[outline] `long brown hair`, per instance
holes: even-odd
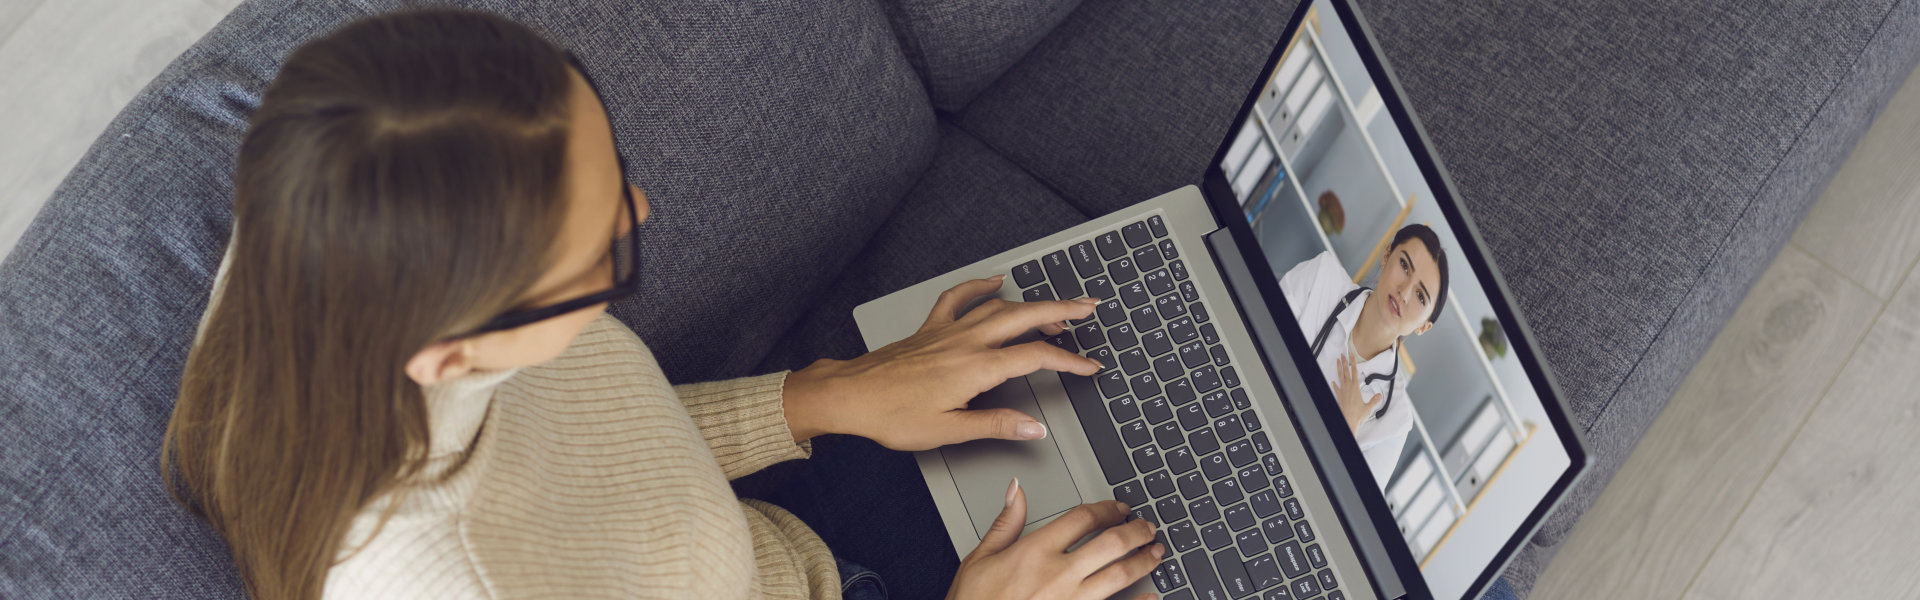
[[[566,205],[562,179],[569,121],[567,59],[559,48],[523,26],[485,13],[435,10],[388,14],[354,22],[293,51],[251,117],[237,160],[231,262],[187,364],[160,461],[171,492],[226,539],[248,590],[256,598],[317,599],[356,514],[418,469],[429,445],[423,390],[402,371],[409,358],[424,347],[509,309],[555,259]]]

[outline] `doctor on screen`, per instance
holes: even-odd
[[[1399,343],[1403,336],[1424,334],[1439,317],[1446,297],[1448,278],[1445,252],[1432,228],[1417,224],[1399,229],[1380,258],[1377,288],[1359,287],[1329,250],[1295,266],[1281,278],[1281,287],[1326,379],[1330,382],[1349,429],[1353,432],[1378,485],[1386,486],[1412,426],[1413,408],[1406,392],[1409,375],[1399,364]]]

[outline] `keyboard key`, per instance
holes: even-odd
[[[1211,498],[1202,498],[1189,502],[1188,508],[1195,524],[1205,525],[1221,518],[1216,504]]]
[[[1111,328],[1127,322],[1127,316],[1126,312],[1119,299],[1109,299],[1099,305],[1095,312],[1100,324],[1104,327]]]
[[[1257,456],[1250,441],[1243,440],[1227,443],[1226,448],[1226,455],[1230,460],[1235,468],[1244,467],[1257,461]]]
[[[1037,302],[1050,301],[1056,299],[1050,287],[1044,285],[1025,290],[1022,294],[1023,300],[1027,302]]]
[[[1119,288],[1119,297],[1129,309],[1143,305],[1151,299],[1143,282],[1134,281],[1122,284]],[[1118,272],[1120,268],[1116,263],[1115,271]]]
[[[1047,342],[1063,349],[1071,353],[1079,353],[1079,347],[1072,333],[1062,331],[1062,333],[1057,335],[1046,338]]]
[[[1108,329],[1107,336],[1110,346],[1116,351],[1122,351],[1134,347],[1138,343],[1137,338],[1130,324],[1123,322]]]
[[[1210,429],[1201,429],[1188,436],[1189,443],[1196,455],[1203,456],[1217,451],[1220,446],[1214,432]]]
[[[1104,275],[1100,275],[1087,280],[1086,285],[1086,292],[1088,296],[1103,300],[1111,299],[1115,297],[1117,293],[1110,277]]]
[[[1229,387],[1239,387],[1241,382],[1234,367],[1226,367],[1220,371],[1221,380]]]
[[[1164,456],[1169,450],[1179,446],[1185,441],[1177,423],[1168,422],[1154,428],[1155,439],[1163,451]],[[1189,449],[1180,447],[1176,450],[1181,454],[1190,469],[1195,464]],[[1176,473],[1183,472],[1188,469],[1175,469]],[[1263,475],[1261,479],[1266,479]]]
[[[1132,255],[1136,267],[1141,270],[1151,270],[1156,269],[1164,265],[1164,260],[1156,246],[1147,246],[1134,251]]]
[[[1175,343],[1182,344],[1194,341],[1198,334],[1190,317],[1182,316],[1168,322],[1168,333],[1173,339]],[[1225,354],[1215,354],[1216,359]],[[1216,360],[1221,364],[1225,364]]]
[[[1134,421],[1120,426],[1120,437],[1128,448],[1138,447],[1149,442],[1152,438],[1149,426],[1143,421]],[[1122,462],[1128,462],[1123,456]],[[1127,466],[1130,470],[1130,461]]]
[[[1240,598],[1256,592],[1251,579],[1246,572],[1238,553],[1233,551],[1227,551],[1214,555],[1214,563],[1225,590],[1234,598]]]
[[[1237,474],[1243,491],[1250,493],[1267,489],[1271,481],[1264,473],[1263,468],[1256,464],[1242,469]]]
[[[1106,398],[1114,398],[1124,395],[1127,390],[1125,378],[1126,376],[1121,370],[1109,368],[1100,372],[1096,377],[1100,394]],[[1063,377],[1070,375],[1062,373]]]
[[[1129,310],[1129,317],[1137,332],[1152,332],[1160,326],[1161,322],[1154,309],[1149,305],[1144,305]]]
[[[1032,260],[1021,264],[1013,268],[1012,274],[1017,286],[1021,288],[1028,288],[1042,282],[1045,276],[1042,271],[1038,260]]]
[[[1281,506],[1277,497],[1270,489],[1249,495],[1249,504],[1257,517],[1264,519],[1281,511]]]
[[[1076,341],[1081,348],[1097,348],[1105,345],[1105,338],[1098,326],[1081,326],[1076,328],[1072,331]]]
[[[1276,544],[1295,538],[1295,534],[1289,521],[1283,516],[1274,516],[1262,520],[1261,527],[1266,539],[1271,543]]]
[[[1183,346],[1179,349],[1179,354],[1184,365],[1190,369],[1206,364],[1208,359],[1205,347],[1201,342],[1194,342]]]
[[[1212,345],[1220,343],[1220,339],[1215,328],[1212,324],[1205,324],[1200,327],[1201,339],[1206,344]],[[1196,320],[1203,321],[1206,320],[1199,317],[1199,311],[1195,309],[1194,313]],[[1107,325],[1106,321],[1103,316],[1102,321],[1103,325]],[[1195,304],[1196,309],[1200,306],[1199,304]]]
[[[1130,247],[1136,248],[1149,242],[1152,240],[1149,233],[1147,224],[1143,221],[1138,221],[1125,226],[1121,229],[1122,237]]]
[[[1277,559],[1269,553],[1248,561],[1246,565],[1249,575],[1254,581],[1254,586],[1258,589],[1264,589],[1285,583],[1285,578],[1278,565]]]
[[[1215,421],[1213,427],[1219,437],[1223,441],[1231,441],[1239,439],[1245,435],[1244,428],[1236,415],[1228,415]]]
[[[1112,419],[1103,408],[1103,400],[1092,379],[1069,373],[1061,373],[1059,376],[1089,443],[1110,486],[1131,479],[1134,474],[1124,446],[1112,427]]]
[[[1163,240],[1158,243],[1158,247],[1163,256],[1168,260],[1176,259],[1180,256],[1172,240]]]
[[[1214,367],[1210,366],[1204,366],[1195,370],[1192,374],[1191,379],[1195,387],[1196,391],[1204,393],[1221,387],[1221,381]]]
[[[1229,505],[1224,511],[1225,521],[1231,530],[1238,531],[1248,529],[1258,523],[1247,502]]]
[[[1174,491],[1174,484],[1170,475],[1164,471],[1156,471],[1144,477],[1142,481],[1150,496],[1157,498],[1164,496]]]
[[[1113,421],[1117,423],[1125,423],[1141,416],[1139,408],[1131,397],[1121,397],[1108,403],[1109,410],[1113,417]]]
[[[1219,453],[1201,456],[1200,463],[1202,471],[1209,480],[1217,480],[1232,474],[1233,470],[1224,455]]]
[[[1205,481],[1198,472],[1181,475],[1175,480],[1183,497],[1190,501],[1198,499],[1209,491]]]
[[[1148,272],[1143,279],[1148,291],[1155,296],[1162,295],[1172,291],[1175,285],[1168,270],[1164,268]],[[1072,289],[1078,290],[1078,286],[1076,282]]]
[[[1158,356],[1172,351],[1174,345],[1164,330],[1154,330],[1141,336],[1142,346],[1150,356]]]
[[[1227,394],[1221,391],[1215,391],[1203,395],[1199,404],[1206,409],[1210,417],[1217,418],[1232,414],[1232,406]]]
[[[1330,591],[1322,600],[1346,600],[1346,598],[1341,591]],[[1168,596],[1166,600],[1176,600],[1173,596]],[[1186,589],[1175,594],[1176,595],[1186,593]],[[1178,600],[1188,600],[1183,598]]]
[[[1274,488],[1279,495],[1283,498],[1291,497],[1293,493],[1290,483],[1285,475],[1281,475],[1274,479]]]
[[[1250,398],[1246,391],[1242,388],[1237,388],[1230,391],[1235,408],[1242,411],[1250,409],[1252,405]]]
[[[1190,521],[1182,521],[1165,529],[1172,544],[1170,549],[1174,552],[1185,552],[1200,544],[1200,540],[1194,524]]]
[[[1170,353],[1160,358],[1154,360],[1154,366],[1155,374],[1159,376],[1163,381],[1179,378],[1185,372],[1178,358],[1175,354]]]
[[[1128,378],[1129,387],[1137,397],[1153,397],[1161,394],[1157,378],[1150,372],[1143,372]]]
[[[1224,600],[1228,597],[1212,567],[1205,552],[1197,550],[1182,556],[1181,563],[1190,582],[1195,596],[1201,600]],[[1171,595],[1166,600],[1173,600]]]
[[[1148,502],[1149,498],[1143,484],[1137,480],[1125,482],[1114,487],[1114,493],[1115,499],[1124,503],[1130,507],[1144,504]]]
[[[1272,454],[1268,454],[1262,457],[1262,463],[1268,475],[1273,476],[1281,474],[1283,471],[1281,464],[1277,456]]]
[[[1182,298],[1189,302],[1195,302],[1199,301],[1199,295],[1197,291],[1197,287],[1190,281],[1183,281],[1179,284]],[[1154,292],[1157,294],[1165,292]]]
[[[1201,528],[1200,535],[1209,550],[1218,550],[1232,544],[1232,537],[1224,523],[1212,523]]]
[[[1320,586],[1324,590],[1330,590],[1338,587],[1338,583],[1331,570],[1321,570],[1317,575],[1317,580]]]
[[[1312,598],[1318,595],[1320,591],[1316,579],[1311,577],[1305,577],[1294,581],[1290,584],[1291,590],[1296,598]]]
[[[1066,250],[1060,250],[1049,254],[1041,259],[1043,270],[1053,286],[1058,298],[1065,299],[1077,298],[1084,295],[1079,283],[1079,278],[1073,273]]]
[[[1316,539],[1310,523],[1306,521],[1299,521],[1294,524],[1294,528],[1299,537],[1302,542],[1310,542]]]
[[[1213,359],[1215,366],[1226,367],[1230,361],[1230,358],[1223,346],[1216,345],[1209,348],[1209,352]]]
[[[1087,352],[1085,356],[1097,360],[1101,364],[1103,369],[1112,367],[1115,363],[1111,348],[1105,347],[1099,347]]]
[[[1171,321],[1187,314],[1187,305],[1177,297],[1169,295],[1157,298],[1154,302],[1157,311],[1163,320]],[[1188,327],[1191,328],[1190,320]]]
[[[1296,520],[1304,519],[1304,513],[1301,504],[1297,498],[1288,498],[1281,504],[1289,519]]]
[[[1306,547],[1304,551],[1309,563],[1314,568],[1322,568],[1326,567],[1327,561],[1320,546],[1314,544]]]
[[[1232,505],[1240,502],[1244,497],[1237,482],[1232,478],[1225,478],[1214,483],[1211,488],[1213,492],[1213,497],[1220,505]]]
[[[1192,389],[1190,382],[1184,378],[1179,378],[1165,385],[1164,392],[1167,396],[1169,400],[1173,402],[1177,405],[1185,404],[1195,399],[1196,394]]]
[[[1149,444],[1134,450],[1131,455],[1138,472],[1145,473],[1156,471],[1165,465],[1157,449]]]
[[[1096,246],[1102,258],[1110,261],[1126,255],[1126,249],[1122,242],[1120,234],[1116,231],[1109,231],[1095,238]]]
[[[1173,277],[1177,281],[1186,281],[1190,276],[1183,261],[1179,260],[1170,260],[1168,267]],[[1184,295],[1184,287],[1183,289],[1183,297]]]
[[[1187,430],[1194,430],[1208,425],[1208,418],[1202,411],[1201,404],[1195,403],[1179,408],[1177,414],[1180,425]]]
[[[1156,511],[1164,521],[1178,522],[1188,517],[1181,499],[1175,496],[1168,496],[1155,503]]]
[[[1258,556],[1267,551],[1265,540],[1258,528],[1249,528],[1237,534],[1235,538],[1237,546],[1242,556]]]
[[[1299,577],[1308,571],[1309,567],[1305,557],[1298,544],[1292,541],[1278,543],[1275,549],[1275,555],[1284,574],[1289,578]]]
[[[1173,409],[1163,398],[1155,398],[1139,404],[1143,413],[1150,424],[1157,425],[1173,418]]]
[[[1132,509],[1133,518],[1144,520],[1159,526],[1160,521],[1151,506],[1137,506]]]
[[[1261,426],[1261,421],[1253,411],[1243,411],[1240,415],[1243,425],[1251,432],[1256,432],[1260,430]]]
[[[1155,215],[1147,218],[1147,223],[1152,234],[1155,238],[1163,238],[1168,235],[1168,231],[1161,216]]]
[[[1138,274],[1130,258],[1122,257],[1109,265],[1108,274],[1114,284],[1121,286],[1122,297],[1125,297],[1126,290],[1125,285],[1137,282]],[[1143,286],[1140,290],[1144,294],[1145,290]]]
[[[1150,364],[1141,349],[1132,349],[1118,353],[1118,360],[1121,370],[1130,376],[1146,370]]]
[[[1272,452],[1272,447],[1265,433],[1256,433],[1249,437],[1256,452],[1265,455]],[[1243,413],[1242,418],[1243,422],[1247,420],[1249,413]]]
[[[1177,564],[1171,560],[1160,565],[1151,571],[1150,576],[1158,590],[1163,593],[1170,592],[1176,588],[1181,587],[1181,583],[1175,583],[1173,576],[1168,567],[1172,566],[1177,570]],[[1184,576],[1180,579],[1184,580]]]
[[[1210,316],[1204,304],[1195,300],[1187,300],[1191,304],[1190,311],[1197,323],[1204,323],[1210,320]],[[1216,343],[1211,341],[1208,343]]]
[[[1089,278],[1102,273],[1104,263],[1095,253],[1093,242],[1089,241],[1083,241],[1071,247],[1068,252],[1070,260],[1076,272],[1080,278]]]

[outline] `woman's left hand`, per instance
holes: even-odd
[[[1013,409],[968,410],[969,400],[1009,379],[1046,369],[1090,376],[1102,368],[1098,361],[1077,355],[1042,340],[1005,347],[1006,342],[1034,329],[1056,335],[1065,321],[1091,315],[1098,300],[1086,299],[1037,302],[1010,302],[993,297],[961,316],[958,312],[976,298],[998,291],[1004,276],[965,282],[941,294],[925,322],[912,336],[848,361],[823,359],[788,375],[785,387],[786,415],[796,442],[827,432],[863,436],[895,450],[915,451],[984,438],[1023,440],[1043,438],[1046,429],[1030,416]]]

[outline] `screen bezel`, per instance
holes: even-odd
[[[1510,305],[1511,293],[1489,257],[1482,250],[1482,240],[1472,220],[1458,200],[1458,194],[1390,68],[1378,53],[1378,44],[1357,8],[1346,0],[1302,0],[1265,63],[1207,167],[1201,190],[1217,222],[1225,224],[1253,274],[1257,290],[1273,315],[1293,315],[1279,287],[1278,278],[1262,252],[1220,165],[1240,128],[1258,102],[1263,89],[1311,7],[1322,1],[1336,11],[1391,118],[1408,147],[1469,267],[1484,288],[1494,314],[1505,327],[1509,345],[1537,393],[1555,433],[1569,459],[1569,465],[1469,587],[1467,598],[1478,598],[1511,560],[1522,542],[1530,538],[1588,467],[1588,453],[1555,380],[1538,355],[1531,331],[1523,316]],[[1391,562],[1404,582],[1413,576],[1419,590],[1426,590],[1425,578],[1394,521],[1378,482],[1361,493],[1363,511],[1378,532],[1394,532],[1386,536]],[[1345,428],[1328,382],[1317,368],[1298,368],[1326,428]],[[1299,326],[1281,326],[1287,357],[1311,354]],[[1366,464],[1354,437],[1334,435],[1335,448],[1344,464]],[[1270,371],[1275,363],[1262,347],[1263,361]],[[1343,523],[1351,520],[1346,507],[1339,507]],[[1371,483],[1373,475],[1364,469],[1356,473]]]

